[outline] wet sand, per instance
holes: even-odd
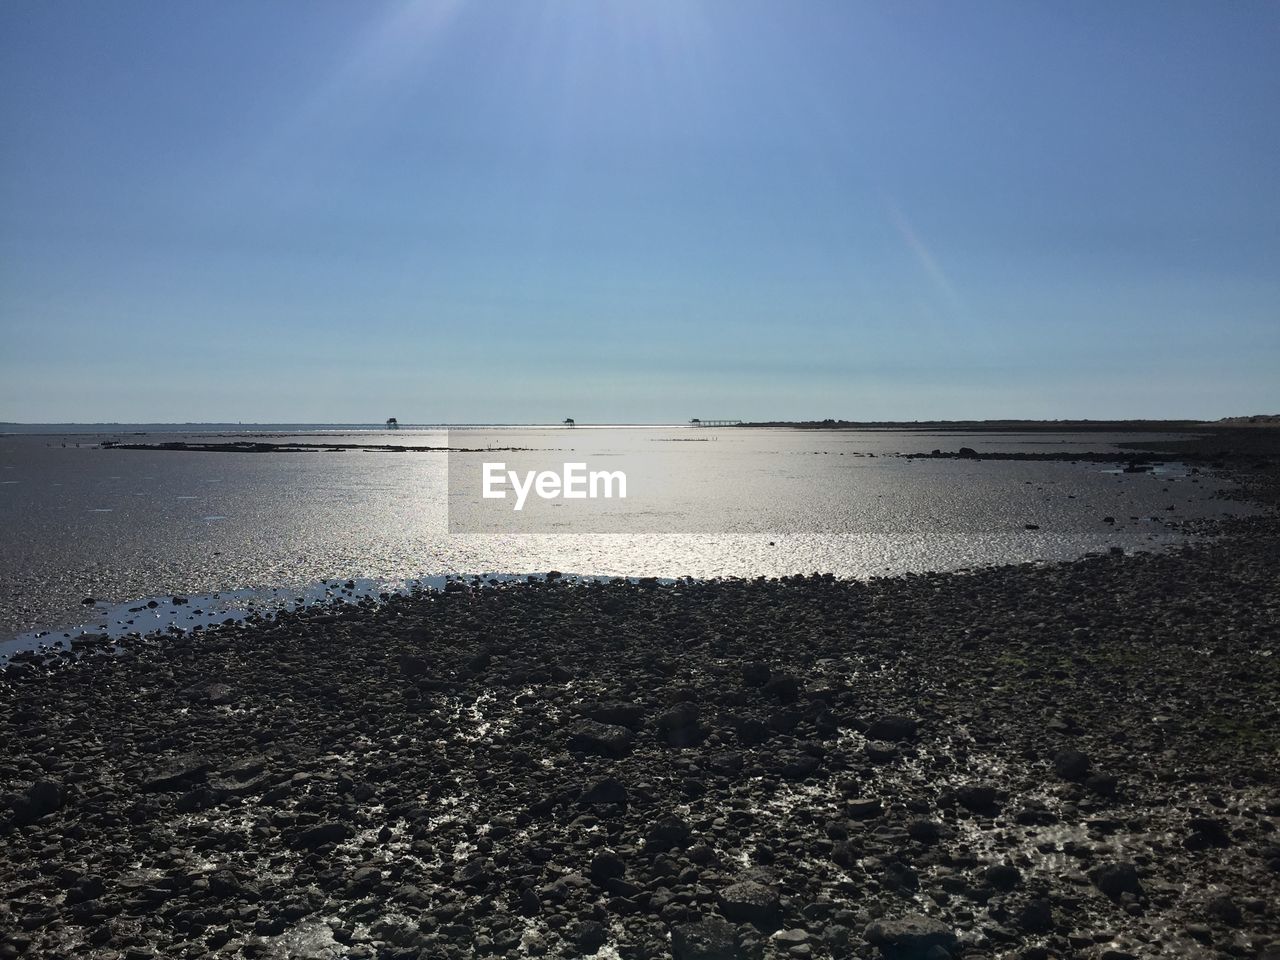
[[[71,653],[15,661],[0,678],[0,772],[13,789],[0,814],[0,956],[609,957],[1017,957],[1280,956],[1280,583],[1275,514],[1222,521],[1216,534],[1170,554],[1106,555],[1069,563],[853,582],[824,577],[688,583],[471,585],[342,608],[305,610],[178,639],[132,641],[123,656],[92,656],[93,640]],[[1251,496],[1275,508],[1278,487],[1272,439],[1262,434],[1220,454]]]

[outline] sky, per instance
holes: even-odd
[[[702,419],[1217,418],[1280,409],[1280,3],[1135,0],[1128,2],[759,0],[308,0],[5,0],[0,22],[0,421],[512,422],[666,422]]]

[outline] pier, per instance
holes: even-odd
[[[741,426],[743,421],[735,419],[710,419],[694,418],[689,421],[690,425],[696,427],[716,427]]]

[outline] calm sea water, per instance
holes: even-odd
[[[164,433],[157,427],[112,428],[95,432],[25,433],[0,437],[0,637],[44,627],[117,622],[131,607],[138,627],[159,615],[137,602],[151,597],[192,596],[206,618],[259,597],[323,595],[322,583],[352,579],[375,591],[423,576],[456,573],[561,571],[610,576],[748,576],[824,572],[850,577],[1070,558],[1112,547],[1157,549],[1185,538],[1183,523],[1243,509],[1216,496],[1222,482],[1172,466],[1153,473],[1124,474],[1097,463],[907,460],[893,454],[934,450],[1076,452],[1115,449],[1113,444],[1154,435],[984,434],[673,427],[617,428],[508,428],[496,434],[511,446],[551,452],[559,459],[646,458],[668,481],[600,535],[568,523],[554,533],[449,533],[448,459],[444,453],[318,452],[257,454],[103,450],[102,440],[254,439],[448,446],[466,443],[467,431],[273,428],[241,433],[225,425],[212,432]]]

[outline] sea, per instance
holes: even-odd
[[[772,577],[817,573],[856,578],[1067,560],[1107,550],[1164,550],[1183,542],[1212,518],[1248,512],[1223,479],[1174,462],[1131,473],[1122,468],[1135,457],[1122,443],[1162,439],[1160,434],[806,429],[675,425],[427,426],[257,424],[0,426],[0,654],[80,634],[192,629],[283,607],[442,586],[449,577],[517,578],[554,572],[583,577]],[[531,496],[527,514],[480,498],[482,464],[499,462],[520,472],[576,462],[628,472],[627,498],[570,502]],[[286,452],[220,452],[122,447],[169,443],[295,445]],[[1115,462],[982,459],[983,453],[1068,454],[1115,452]],[[965,459],[904,457],[963,447],[979,454]]]

